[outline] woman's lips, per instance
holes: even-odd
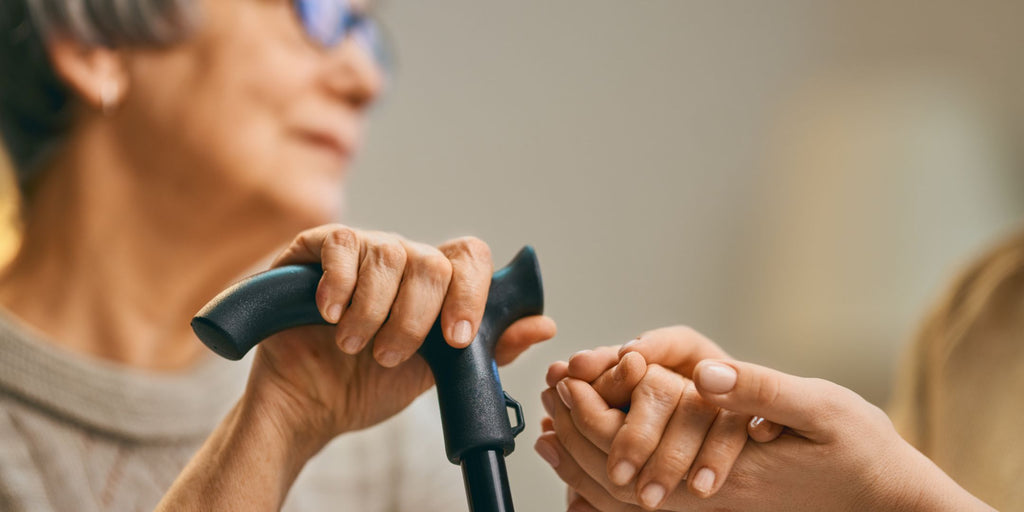
[[[340,159],[348,159],[352,153],[352,144],[344,138],[336,133],[326,131],[310,130],[302,130],[298,133],[304,141],[321,149],[331,152]]]

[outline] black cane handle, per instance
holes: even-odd
[[[527,245],[518,253],[509,265],[497,271],[493,276],[483,319],[475,339],[466,349],[454,349],[445,341],[439,320],[435,322],[419,351],[431,368],[436,382],[444,430],[447,456],[453,463],[461,464],[466,453],[482,450],[499,451],[507,456],[514,448],[514,436],[522,430],[522,408],[502,390],[494,355],[495,345],[506,328],[521,318],[541,314],[543,310],[543,295],[540,269],[534,250]],[[315,295],[323,270],[317,265],[290,265],[254,275],[226,289],[202,308],[193,319],[191,325],[196,334],[211,350],[228,359],[238,360],[261,341],[282,330],[303,325],[326,324],[316,306]],[[508,416],[508,407],[514,408],[519,425],[511,426]]]

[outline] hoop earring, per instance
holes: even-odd
[[[100,89],[100,98],[101,108],[104,115],[110,115],[120,102],[120,89],[118,83],[112,80],[107,80],[102,83]]]

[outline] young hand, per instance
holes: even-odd
[[[778,438],[766,443],[747,443],[732,469],[729,478],[716,494],[704,500],[677,489],[660,506],[666,510],[792,510],[993,510],[958,486],[926,458],[901,439],[884,413],[851,391],[828,381],[796,377],[752,364],[723,359],[702,360],[694,354],[708,347],[688,329],[675,329],[683,338],[663,337],[645,338],[622,351],[642,353],[650,364],[659,363],[680,370],[690,369],[697,391],[706,402],[723,409],[764,418],[787,428]],[[614,440],[616,432],[596,427],[605,424],[599,419],[615,413],[610,407],[602,408],[595,398],[596,390],[580,383],[570,387],[572,408],[556,402],[554,417],[538,444],[544,443],[557,474],[573,489],[575,510],[638,511],[641,501],[636,490],[614,484],[607,473],[611,455],[604,448]],[[661,438],[670,436],[671,425]]]

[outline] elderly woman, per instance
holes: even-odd
[[[4,0],[0,7],[0,126],[22,191],[23,244],[0,281],[0,507],[5,510],[141,510],[155,507],[205,440],[209,440],[177,488],[203,491],[166,496],[168,508],[243,509],[256,502],[280,507],[305,460],[322,451],[300,476],[285,507],[345,510],[447,510],[464,499],[457,469],[443,460],[436,431],[422,432],[438,419],[405,416],[357,439],[347,435],[323,449],[333,437],[376,425],[401,410],[433,384],[426,363],[414,353],[439,313],[448,343],[465,347],[475,336],[493,267],[487,245],[465,237],[434,247],[392,235],[327,224],[339,214],[342,182],[361,135],[361,120],[382,86],[379,40],[365,5],[339,0]],[[215,293],[260,265],[292,239],[273,264],[320,261],[326,271],[316,296],[321,313],[333,326],[289,330],[264,343],[254,357],[248,385],[244,368],[214,360],[188,330],[189,318]],[[499,344],[499,362],[509,362],[530,345],[554,335],[553,321],[535,316],[513,324]]]

